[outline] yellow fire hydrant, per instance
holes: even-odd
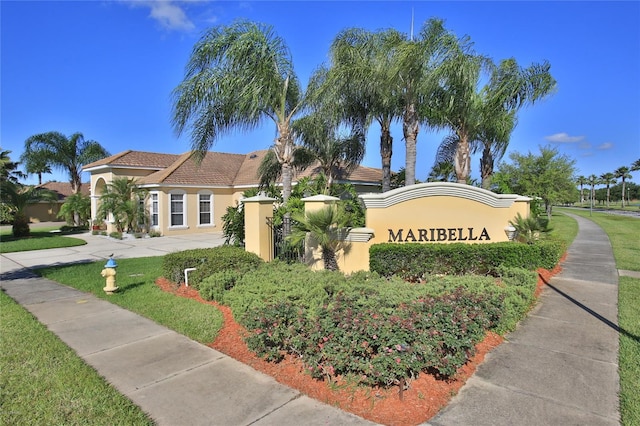
[[[115,285],[116,283],[116,277],[115,279],[117,273],[116,269],[117,265],[113,258],[110,258],[101,272],[101,276],[105,277],[106,281],[106,285],[103,289],[108,295],[112,294],[119,288]]]

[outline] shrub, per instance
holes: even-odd
[[[240,269],[236,270],[230,269],[219,271],[204,279],[199,286],[199,293],[202,298],[206,300],[213,300],[222,303],[224,302],[224,293],[234,287],[236,282],[248,271]]]
[[[517,244],[509,242],[489,244],[398,244],[386,243],[373,245],[370,249],[370,269],[386,277],[397,276],[410,281],[417,282],[424,280],[427,275],[434,274],[461,275],[465,274],[496,275],[499,267],[515,267],[534,270],[540,267],[551,269],[557,264],[565,249],[565,244],[557,240],[541,240],[531,244]]]
[[[188,250],[164,255],[162,267],[163,276],[173,282],[179,284],[184,282],[184,270],[187,268],[198,268],[189,275],[190,285],[197,289],[204,278],[208,277],[217,272],[230,269],[244,271],[255,268],[263,262],[256,254],[248,252],[241,248],[226,245],[213,248]]]
[[[109,237],[120,240],[122,240],[122,233],[117,231],[109,233]]]

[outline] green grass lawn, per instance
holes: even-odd
[[[619,277],[618,307],[619,311],[618,318],[620,330],[619,368],[621,389],[620,394],[620,408],[622,424],[630,426],[640,425],[640,279],[627,277]],[[589,216],[589,211],[575,210],[565,211],[589,218],[601,226],[608,235],[611,242],[618,269],[622,269],[640,271],[640,219],[629,217],[598,213]]]
[[[0,337],[1,341],[0,360],[0,425],[149,425],[154,424],[142,410],[108,384],[98,373],[86,364],[56,336],[50,332],[29,313],[0,291]]]
[[[61,227],[51,227],[31,229],[31,236],[23,238],[14,238],[11,233],[11,228],[0,230],[0,253],[7,253],[55,248],[72,247],[87,244],[84,240],[77,238],[70,237],[66,234],[50,231],[58,231]]]
[[[196,301],[178,297],[163,291],[155,285],[155,281],[162,273],[162,256],[142,258],[117,260],[117,269],[116,284],[120,289],[112,295],[106,295],[104,291],[105,281],[100,273],[104,266],[104,261],[91,263],[49,267],[37,270],[42,276],[94,295],[143,316],[201,343],[206,344],[213,342],[222,325],[223,320],[220,311],[212,306],[203,304]]]

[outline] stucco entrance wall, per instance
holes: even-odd
[[[381,194],[369,194],[360,196],[366,207],[366,226],[376,231],[370,244],[391,242],[398,243],[453,243],[457,242],[470,243],[487,243],[509,241],[505,229],[518,213],[524,217],[529,217],[529,198],[513,194],[498,194],[479,188],[463,184],[439,182],[421,184],[400,188]]]
[[[369,249],[371,245],[381,243],[491,243],[508,241],[506,230],[512,220],[519,214],[524,217],[528,217],[530,213],[530,198],[512,194],[498,194],[479,188],[463,184],[439,182],[420,184],[400,188],[380,194],[365,194],[360,196],[366,206],[366,228],[351,229],[347,236],[348,248],[340,253],[339,262],[341,270],[346,273],[369,269]]]

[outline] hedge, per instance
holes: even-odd
[[[203,280],[217,272],[229,270],[245,271],[256,268],[263,263],[262,259],[254,253],[247,252],[242,248],[226,245],[213,248],[201,249],[195,249],[172,253],[165,255],[163,259],[162,271],[165,278],[175,283],[179,284],[184,282],[184,270],[187,268],[195,268],[197,269],[189,274],[189,285],[197,289]]]
[[[498,267],[512,267],[533,270],[540,268],[551,269],[555,266],[566,249],[565,243],[555,240],[545,240],[530,244],[524,244],[509,242],[489,244],[465,244],[461,243],[445,244],[402,244],[386,243],[373,245],[370,249],[370,270],[386,277],[396,276],[414,282],[423,281],[429,274],[462,275],[468,274],[491,275],[497,276]]]

